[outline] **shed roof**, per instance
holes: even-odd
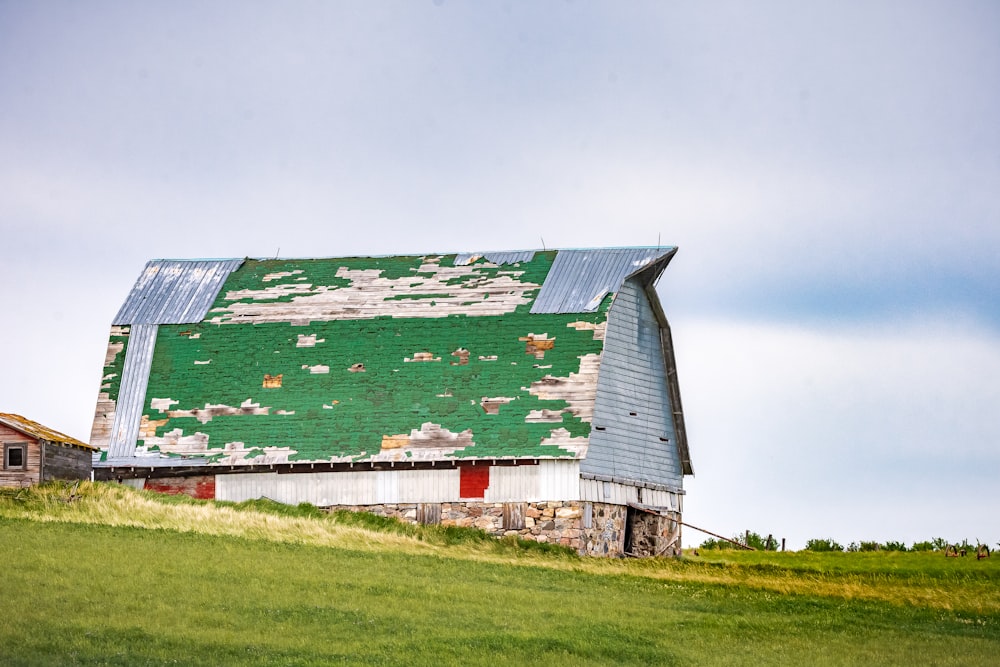
[[[95,451],[99,448],[83,442],[19,415],[10,413],[0,413],[0,423],[34,438],[51,442],[56,442]]]

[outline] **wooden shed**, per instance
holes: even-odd
[[[0,412],[0,446],[3,452],[3,465],[0,471],[0,487],[22,487],[47,481],[87,479],[91,478],[93,453],[97,448],[18,415]]]
[[[113,322],[90,442],[101,448],[94,476],[156,490],[231,501],[265,497],[284,502],[363,510],[410,521],[475,526],[496,534],[560,543],[592,555],[671,554],[679,549],[684,476],[692,474],[670,330],[654,286],[677,248],[611,248],[304,259],[151,260]]]

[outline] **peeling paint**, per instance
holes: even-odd
[[[530,410],[524,421],[533,422],[551,423],[563,421],[563,410],[555,410],[543,409],[541,410]]]
[[[178,401],[167,398],[152,398],[150,401],[150,408],[162,413],[170,409],[171,406],[180,403]]]
[[[518,338],[521,341],[526,342],[525,353],[532,355],[537,359],[543,359],[546,351],[553,349],[555,342],[555,338],[549,338],[547,333],[539,334],[530,333],[525,337]]]
[[[606,321],[597,322],[577,321],[568,323],[566,326],[580,331],[593,331],[594,340],[604,341],[607,325]]]
[[[113,325],[110,330],[108,346],[106,350],[103,372],[89,442],[97,447],[108,448],[115,418],[127,343],[130,332],[130,326]]]
[[[577,457],[581,458],[585,457],[589,441],[586,437],[573,437],[568,430],[564,428],[552,429],[549,437],[542,439],[541,444],[544,446],[554,446],[574,452]]]
[[[435,450],[433,454],[450,453],[474,445],[471,428],[458,432],[453,432],[449,430],[431,422],[424,422],[419,429],[412,429],[409,434],[387,435],[382,436],[382,452],[393,450],[404,450],[409,454],[416,450]],[[378,460],[377,456],[371,460]]]
[[[307,335],[303,334],[298,334],[297,339],[296,347],[302,348],[305,347],[314,347],[320,343],[326,343],[325,339],[319,339],[316,334],[311,334]]]
[[[105,367],[109,367],[113,365],[117,357],[124,349],[125,345],[123,341],[116,341],[112,340],[109,344],[106,353],[104,364]]]
[[[450,356],[457,357],[458,360],[456,362],[452,362],[452,365],[468,365],[469,355],[469,350],[464,348],[459,348],[450,354],[452,355]]]
[[[217,323],[249,322],[253,323],[282,322],[304,325],[314,322],[349,319],[354,320],[382,317],[445,317],[453,315],[480,316],[495,316],[513,312],[520,306],[528,305],[541,284],[521,280],[525,271],[480,265],[444,267],[440,265],[440,257],[425,257],[420,265],[411,267],[407,275],[387,277],[385,270],[340,266],[336,272],[337,284],[325,285],[296,282],[226,291],[224,299],[227,304],[212,308],[210,321]],[[260,282],[272,282],[291,274],[280,271],[266,274]]]
[[[290,271],[270,273],[263,276],[262,282],[270,282],[282,278],[286,277],[290,277],[302,274],[304,272],[300,269]]]
[[[204,408],[191,410],[169,410],[168,417],[172,419],[183,418],[192,418],[204,424],[219,416],[243,416],[266,415],[270,414],[271,407],[264,407],[248,398],[237,407],[221,404],[205,404]],[[177,404],[173,400],[171,404]]]
[[[530,301],[555,255],[539,252],[532,262],[501,268],[481,264],[452,268],[426,258],[248,261],[228,279],[205,322],[176,328],[200,335],[200,339],[166,334],[159,336],[150,373],[150,394],[180,401],[166,412],[150,410],[149,420],[169,422],[158,426],[145,443],[153,451],[206,456],[216,463],[234,459],[226,443],[241,442],[239,451],[262,452],[269,447],[286,448],[288,461],[396,461],[507,457],[574,458],[590,432],[581,384],[597,380],[581,372],[581,360],[600,353],[602,345],[594,333],[607,316],[607,308],[592,314],[530,314]],[[439,309],[428,316],[407,317],[414,302],[423,308],[462,291],[473,293],[468,302],[494,301],[521,294],[525,303],[500,316],[452,316]],[[360,312],[353,321],[323,311],[334,293],[356,290],[360,283],[393,290],[372,297],[379,317]],[[274,322],[229,317],[237,294],[245,298],[244,305],[255,308],[272,298]],[[241,403],[262,389],[265,374],[271,377],[266,404],[248,412]],[[544,358],[544,364],[523,363],[529,342],[527,332]],[[552,425],[563,427],[570,436],[553,440]],[[520,284],[515,290],[504,289],[501,273]],[[392,300],[394,291],[428,298]],[[263,284],[262,275],[290,274]],[[192,361],[210,359],[212,365],[194,366]],[[323,298],[303,302],[306,293]]]
[[[569,405],[569,412],[581,420],[587,422],[592,421],[594,403],[596,396],[597,377],[601,358],[601,354],[589,354],[581,357],[579,373],[571,373],[565,377],[558,377],[547,375],[537,382],[532,383],[528,392],[543,400],[565,400]]]
[[[408,357],[404,358],[404,362],[436,362],[441,360],[441,357],[434,357],[433,353],[427,352],[415,352],[412,358]]]
[[[480,405],[486,414],[494,415],[499,414],[500,407],[518,399],[515,397],[481,397]]]

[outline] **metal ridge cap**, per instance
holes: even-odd
[[[665,245],[656,246],[652,245],[647,246],[640,245],[636,246],[611,246],[534,248],[506,249],[491,249],[413,252],[389,253],[365,253],[342,255],[294,256],[276,256],[272,257],[258,256],[203,258],[152,258],[146,262],[194,262],[217,261],[243,261],[247,260],[260,261],[345,259],[354,258],[379,258],[402,257],[441,256],[467,254],[492,253],[543,252],[621,250],[661,250],[665,252],[677,250],[677,246]]]
[[[665,252],[659,255],[647,264],[630,273],[625,276],[625,280],[632,278],[644,272],[649,271],[654,274],[650,279],[650,283],[655,283],[658,279],[677,252],[678,248],[674,246],[662,248]]]
[[[204,257],[197,257],[195,258],[154,258],[147,260],[147,264],[154,262],[183,262],[187,263],[200,262],[219,262],[242,261],[253,258],[245,257],[218,257],[214,258]]]

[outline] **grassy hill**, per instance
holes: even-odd
[[[309,507],[290,508],[266,502],[225,505],[137,492],[116,485],[85,484],[0,492],[0,544],[5,568],[0,598],[0,665],[94,664],[287,665],[370,664],[442,665],[859,664],[995,664],[1000,651],[1000,559],[947,559],[935,553],[720,553],[680,559],[636,561],[582,559],[562,550],[511,541],[496,541],[476,531],[408,526],[363,515],[328,515]]]

